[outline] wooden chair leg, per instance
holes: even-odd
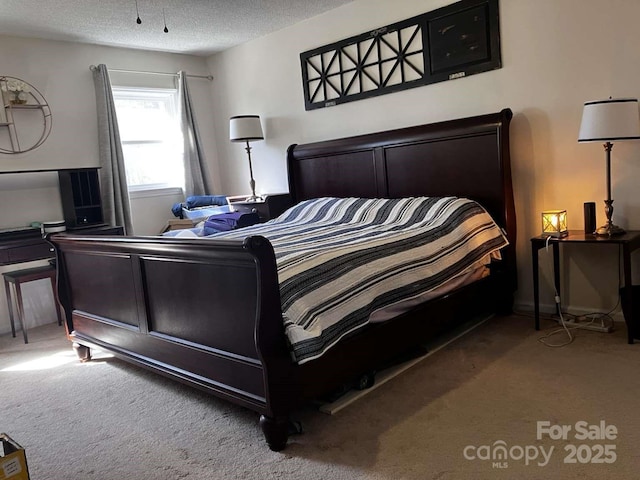
[[[56,297],[56,288],[55,277],[51,275],[50,280],[51,280],[52,290],[54,305],[56,311],[58,323],[58,327],[62,325],[62,317],[60,307],[58,304]]]
[[[5,277],[4,281],[7,303],[9,314],[10,324],[13,338],[17,337],[16,336],[13,309],[12,302],[13,304],[11,292],[10,283]]]
[[[26,329],[23,303],[21,290],[20,286],[20,282],[16,282],[15,285],[16,298],[17,302],[18,318],[20,322],[22,328],[24,341],[25,344],[28,344],[27,327]]]

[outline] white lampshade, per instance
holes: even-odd
[[[584,106],[578,141],[583,142],[609,142],[640,139],[640,116],[637,99],[608,99],[604,100],[586,102]]]
[[[260,117],[257,115],[242,115],[240,116],[235,116],[230,118],[230,141],[235,142],[246,142],[258,140],[263,140],[264,138],[263,132],[261,126]]]

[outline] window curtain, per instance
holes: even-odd
[[[186,72],[180,71],[178,75],[179,88],[178,88],[184,144],[185,191],[186,196],[212,194],[212,186],[207,167],[203,148],[201,143],[196,120],[189,91]]]
[[[95,87],[98,122],[101,193],[105,220],[112,225],[123,226],[126,235],[132,235],[133,231],[124,158],[121,145],[116,113],[108,71],[106,65],[101,64],[92,69]]]

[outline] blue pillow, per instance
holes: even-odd
[[[197,196],[190,196],[185,199],[186,207],[190,209],[200,207],[214,205],[227,205],[227,197],[223,195],[201,195]]]
[[[230,212],[210,216],[204,223],[204,236],[222,232],[253,225],[259,222],[259,215],[254,212]]]

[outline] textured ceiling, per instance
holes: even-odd
[[[137,0],[138,11],[142,24],[136,24],[136,0],[0,0],[0,34],[154,50],[199,55],[209,55],[283,28],[347,3],[353,0]],[[169,33],[164,33],[163,8]]]

